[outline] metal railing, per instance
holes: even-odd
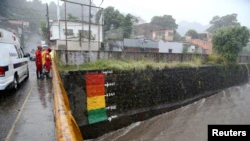
[[[59,75],[57,67],[54,61],[53,62],[52,64],[53,78],[54,106],[54,112],[55,116],[56,128],[57,140],[60,141],[83,141],[83,139],[79,128],[75,120],[70,111],[70,107],[68,98],[61,79],[60,75]]]

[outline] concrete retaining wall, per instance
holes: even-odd
[[[248,82],[248,74],[246,66],[242,65],[243,66],[233,66],[229,67],[219,66],[209,66],[197,68],[180,68],[172,69],[154,70],[150,69],[139,71],[134,70],[130,71],[103,70],[89,71],[80,71],[70,72],[66,74],[61,74],[70,102],[72,112],[81,130],[84,139],[95,138],[111,131],[119,129],[137,121],[141,121],[190,103],[218,92],[223,89]]]

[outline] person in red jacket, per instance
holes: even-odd
[[[40,79],[42,75],[42,52],[41,54],[42,49],[41,45],[38,45],[37,48],[35,55],[36,59],[35,63],[36,61],[36,69],[37,79]]]
[[[51,67],[52,62],[51,55],[50,54],[51,50],[52,49],[48,48],[45,54],[45,63],[46,73],[46,77],[49,78],[49,75]]]

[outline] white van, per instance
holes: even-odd
[[[16,36],[12,33],[2,29],[0,29],[0,90],[4,90],[8,88],[12,88],[16,90],[17,90],[19,85],[21,82],[29,77],[28,58],[26,58]]]

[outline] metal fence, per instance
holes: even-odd
[[[169,53],[161,53],[141,52],[113,52],[107,51],[105,52],[100,52],[100,59],[117,60],[133,60],[137,61],[142,60],[146,61],[163,62],[183,62],[192,61],[194,57],[202,58],[202,62],[206,62],[207,60],[208,55],[206,54],[189,54]],[[89,52],[90,53],[83,51],[68,51],[68,65],[78,65],[83,64],[88,62],[89,60],[93,62],[98,60],[98,53],[97,51]],[[56,52],[56,56],[60,63],[65,64],[66,64],[65,55],[65,51],[61,50],[57,50]],[[250,56],[246,55],[242,55],[238,57],[238,62],[241,63],[249,63],[250,61]]]

